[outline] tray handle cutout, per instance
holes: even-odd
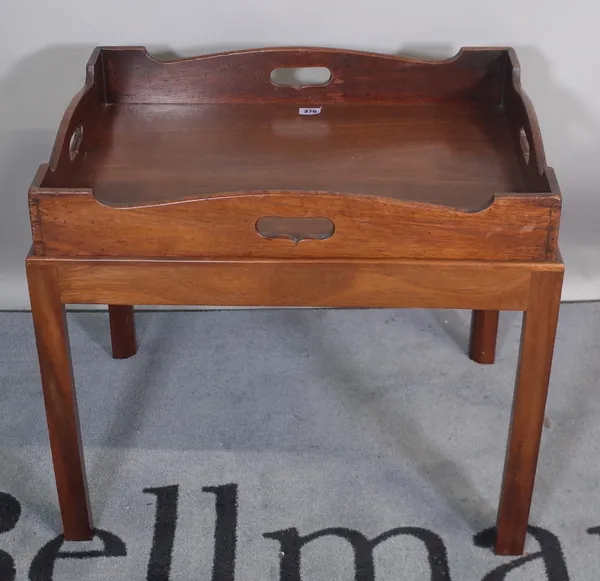
[[[306,239],[319,240],[325,240],[331,237],[335,231],[334,223],[328,217],[291,217],[265,216],[258,219],[255,225],[256,231],[263,237],[269,239],[289,239],[296,243]]]
[[[310,67],[282,67],[273,69],[270,74],[270,80],[274,85],[282,87],[291,87],[297,89],[301,89],[311,87],[323,87],[328,85],[332,80],[332,74],[330,69],[320,66],[312,66]]]
[[[70,139],[68,147],[69,155],[70,160],[73,161],[77,155],[79,151],[83,138],[83,127],[81,123],[75,127]]]
[[[530,160],[530,145],[528,137],[524,127],[521,127],[519,133],[519,138],[521,149],[524,159],[526,165],[528,165]]]

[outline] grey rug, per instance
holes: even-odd
[[[137,314],[140,352],[126,362],[111,360],[106,313],[71,313],[69,320],[91,497],[97,533],[90,543],[62,543],[30,315],[26,313],[0,314],[0,579],[63,580],[361,581],[424,580],[594,580],[600,576],[600,389],[600,304],[563,305],[526,557],[498,558],[488,548],[499,492],[521,321],[518,313],[502,313],[498,362],[493,366],[476,366],[465,355],[470,313],[454,311],[266,310],[259,311],[147,312]]]

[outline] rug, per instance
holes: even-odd
[[[112,360],[106,312],[71,312],[68,317],[95,530],[92,542],[63,542],[50,456],[30,314],[0,313],[0,580],[246,581],[549,580],[597,580],[600,569],[600,389],[600,304],[563,304],[526,551],[523,557],[497,557],[490,549],[500,486],[521,324],[520,313],[501,313],[497,364],[478,366],[466,357],[470,313],[463,311],[393,310],[268,310],[140,312],[136,315],[140,353],[124,362]]]

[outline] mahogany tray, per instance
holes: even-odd
[[[553,172],[547,167],[534,111],[521,90],[516,59],[511,49],[465,49],[448,61],[430,63],[380,55],[321,49],[276,49],[227,53],[171,62],[154,61],[143,48],[97,48],[88,66],[86,84],[66,113],[48,166],[43,166],[30,193],[36,255],[113,256],[231,256],[453,258],[546,260],[555,258],[560,198]],[[271,243],[270,237],[256,236],[256,221],[263,216],[297,216],[329,217],[335,224],[335,234],[317,244]],[[331,70],[330,82],[302,88],[275,85],[269,77],[274,68],[320,66]],[[300,108],[322,108],[318,116],[299,115]]]
[[[132,304],[156,304],[468,308],[474,311],[470,356],[479,363],[493,362],[499,309],[525,310],[526,317],[498,520],[497,552],[520,553],[523,549],[550,368],[563,272],[557,241],[562,196],[553,170],[548,166],[533,106],[522,89],[516,52],[507,48],[464,48],[452,59],[432,62],[374,53],[314,48],[278,48],[230,52],[165,62],[154,59],[141,47],[97,47],[88,63],[85,86],[68,105],[48,164],[42,164],[29,191],[33,245],[27,265],[53,454],[66,539],[89,538],[91,527],[63,305],[67,303],[109,304],[114,355],[123,358],[136,352]],[[282,83],[278,69],[325,67],[329,78],[307,86]]]

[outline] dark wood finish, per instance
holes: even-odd
[[[27,265],[27,271],[33,319],[37,345],[51,449],[64,532],[65,540],[87,540],[92,538],[92,524],[78,415],[78,410],[70,354],[69,339],[64,306],[61,300],[56,265],[48,262],[30,261]]]
[[[120,256],[125,245],[130,256],[230,257],[432,258],[498,260],[554,260],[561,201],[547,167],[535,114],[520,86],[518,62],[508,49],[463,50],[453,59],[439,63],[345,51],[293,49],[236,52],[166,63],[152,60],[143,49],[99,48],[90,60],[85,88],[66,111],[48,167],[42,167],[30,191],[31,218],[37,255]],[[285,217],[327,217],[335,223],[336,234],[324,241],[267,240],[255,235],[255,221],[270,214]],[[301,89],[273,86],[267,75],[276,66],[318,65],[330,66],[334,74],[329,86]],[[313,94],[322,96],[323,112],[315,117],[300,117],[297,108]],[[70,137],[82,126],[84,134],[74,158],[69,149]],[[524,134],[529,140],[529,163],[524,162],[521,144]]]
[[[124,359],[133,356],[137,351],[137,344],[135,330],[134,311],[132,306],[128,305],[108,305],[113,358],[118,359]]]
[[[523,552],[543,425],[546,400],[551,368],[563,278],[562,267],[557,267],[556,271],[537,272],[532,275],[529,304],[524,315],[521,345],[504,473],[497,520],[496,553],[506,555],[515,555]]]
[[[61,294],[66,303],[113,304],[190,305],[356,307],[391,308],[446,308],[489,309],[496,306],[504,310],[520,310],[526,308],[532,269],[528,263],[483,263],[460,261],[415,261],[355,260],[339,261],[317,260],[178,261],[172,260],[58,260]]]
[[[221,53],[168,62],[158,61],[149,56],[144,47],[134,48],[106,47],[101,51],[105,66],[107,102],[136,104],[155,103],[226,103],[253,102],[267,104],[289,101],[318,105],[345,102],[372,103],[430,103],[468,100],[475,103],[498,104],[503,90],[503,74],[507,66],[508,51],[501,49],[463,49],[454,57],[441,64],[389,55],[323,48],[272,48]],[[333,73],[328,84],[300,89],[272,84],[269,76],[276,67],[327,67]]]
[[[469,354],[470,358],[476,362],[484,364],[493,364],[495,360],[499,315],[499,310],[475,310],[472,315],[471,333],[470,337]]]
[[[224,53],[171,62],[160,62],[149,57],[143,48],[107,47],[96,49],[88,62],[85,86],[74,98],[64,115],[50,160],[50,172],[45,175],[44,185],[50,187],[69,177],[102,143],[111,140],[106,118],[114,115],[115,104],[126,103],[139,113],[148,109],[138,106],[149,104],[167,105],[170,112],[159,116],[176,125],[177,109],[186,116],[199,109],[193,107],[183,111],[176,105],[241,104],[283,104],[287,107],[314,103],[322,105],[369,105],[372,114],[374,105],[388,104],[395,105],[460,105],[463,109],[504,111],[514,141],[523,126],[531,140],[531,159],[536,161],[539,175],[546,173],[545,158],[538,125],[533,108],[520,83],[520,67],[513,49],[462,49],[454,58],[441,62],[429,62],[395,56],[326,49],[269,49]],[[333,72],[331,82],[325,86],[300,89],[276,86],[269,79],[270,70],[282,66],[312,66],[329,66]],[[81,152],[72,163],[68,151],[70,135],[80,123],[84,128]],[[534,187],[542,186],[545,192],[549,181],[533,176]],[[306,132],[287,129],[288,137],[305,138]],[[461,141],[448,131],[449,138],[460,145]],[[515,155],[520,153],[520,144],[514,143]]]
[[[31,199],[36,200],[35,231],[42,256],[121,256],[125,247],[129,256],[146,257],[200,257],[223,258],[233,257],[276,258],[425,258],[488,260],[528,260],[543,261],[552,250],[548,245],[558,221],[560,196],[500,196],[488,207],[479,212],[465,212],[447,208],[377,197],[322,194],[263,193],[230,195],[132,208],[114,208],[99,204],[90,193],[58,193],[50,195],[35,190]],[[257,234],[255,226],[259,218],[272,215],[289,217],[326,216],[334,222],[335,234],[326,240],[305,240],[298,244],[286,239],[267,239]]]
[[[82,164],[88,150],[93,148],[99,136],[103,134],[102,119],[103,113],[106,107],[105,92],[105,71],[102,60],[101,48],[95,48],[89,60],[86,69],[86,79],[84,87],[73,97],[65,112],[57,134],[45,176],[50,187],[62,187],[61,180],[66,180],[74,168]],[[79,145],[78,154],[73,157],[69,151],[72,136],[80,124],[83,128],[82,138]]]
[[[96,49],[88,64],[85,86],[65,111],[49,162],[40,167],[29,191],[33,254],[27,259],[32,281],[47,272],[48,298],[37,296],[34,311],[45,385],[48,413],[61,500],[77,489],[70,509],[62,515],[72,537],[85,538],[89,531],[72,523],[86,521],[90,513],[83,494],[85,479],[82,462],[59,462],[79,450],[73,399],[49,400],[54,388],[64,395],[74,393],[66,349],[66,327],[59,320],[63,302],[109,304],[114,356],[128,356],[136,352],[132,304],[277,306],[466,308],[475,310],[470,353],[477,362],[493,361],[498,310],[527,310],[499,518],[497,552],[521,552],[535,468],[562,269],[557,243],[562,195],[552,168],[547,165],[535,112],[521,86],[519,64],[512,49],[464,49],[451,59],[439,62],[332,49],[284,48],[232,52],[167,62],[153,60],[143,48],[109,47]],[[300,88],[273,84],[269,76],[274,68],[324,66],[332,72],[329,83]],[[299,107],[322,107],[320,115],[299,116]],[[62,332],[60,343],[48,348],[45,339]],[[56,418],[64,406],[67,423],[57,429]]]
[[[549,193],[547,185],[531,179],[526,168],[521,167],[521,146],[512,142],[520,127],[512,131],[504,109],[461,104],[411,105],[374,105],[341,103],[322,107],[321,115],[308,117],[300,116],[298,104],[259,105],[255,104],[153,105],[105,105],[101,119],[106,130],[80,147],[86,158],[60,181],[62,187],[91,188],[98,200],[111,205],[139,205],[210,194],[264,191],[330,192],[389,197],[477,211],[488,205],[493,195],[503,193]]]
[[[535,111],[529,98],[522,88],[520,74],[520,66],[515,51],[511,49],[508,52],[509,65],[506,70],[506,86],[503,98],[503,106],[506,112],[514,147],[519,152],[517,156],[520,166],[521,173],[532,187],[540,187],[545,188],[549,186],[549,180],[546,174],[546,159],[540,130]],[[527,156],[523,155],[524,140],[526,142]]]

